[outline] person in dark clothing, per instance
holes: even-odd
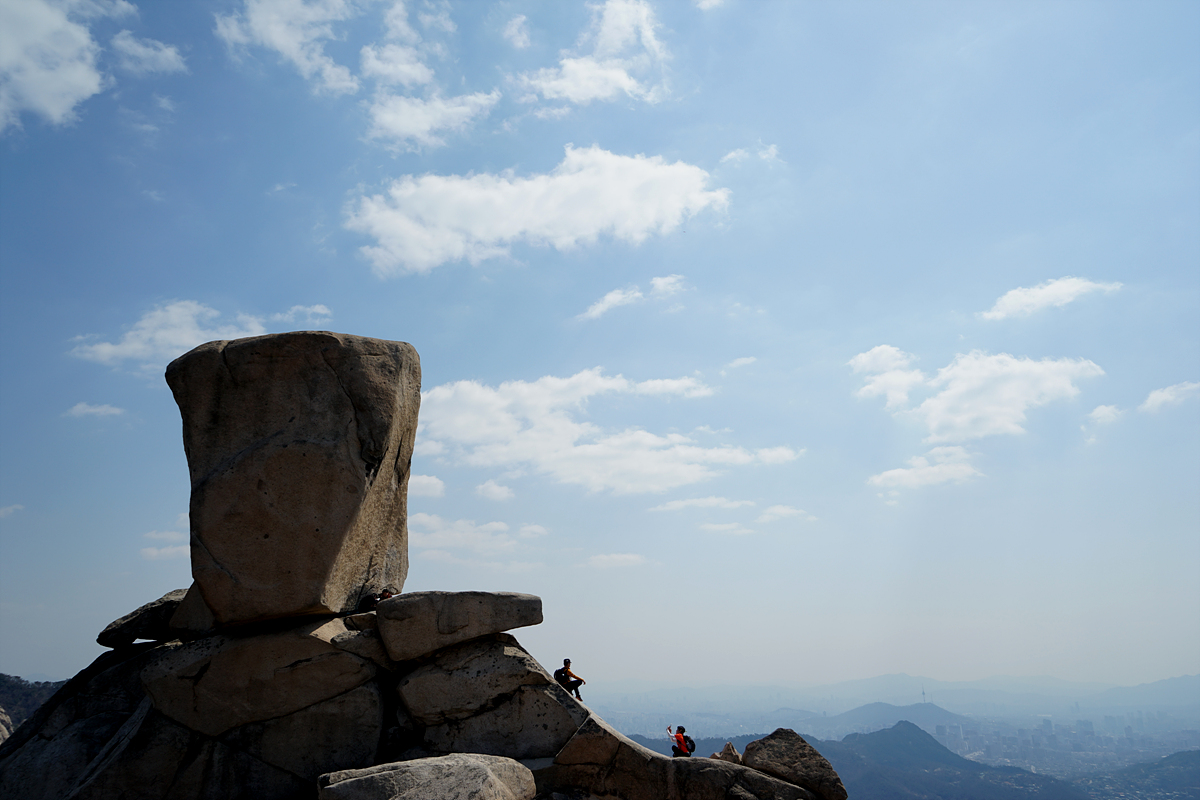
[[[566,689],[569,693],[573,692],[577,700],[582,700],[578,688],[586,683],[583,679],[573,673],[570,668],[571,663],[571,659],[564,659],[563,666],[552,674],[556,681]]]

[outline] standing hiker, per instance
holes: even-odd
[[[573,673],[570,668],[571,660],[564,658],[563,667],[555,671],[553,674],[554,679],[570,693],[574,691],[575,699],[582,700],[578,688],[586,683],[583,679]]]

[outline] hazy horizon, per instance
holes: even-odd
[[[1200,672],[1200,47],[1197,3],[721,2],[470,3],[426,0],[202,0],[190,3],[25,0],[0,6],[0,525],[0,673],[70,676],[100,654],[96,633],[136,607],[188,583],[188,478],[177,409],[161,375],[168,361],[204,341],[307,328],[412,342],[422,358],[424,396],[409,493],[411,568],[405,590],[519,590],[543,597],[545,623],[513,634],[551,670],[566,656],[592,685],[643,679],[711,686],[738,674],[763,683],[816,685],[902,673],[950,681],[1030,675],[1127,687]]]

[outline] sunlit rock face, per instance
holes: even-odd
[[[410,344],[325,332],[298,332],[203,344],[168,365],[166,376],[183,418],[183,436],[191,480],[191,556],[195,587],[217,626],[294,615],[345,612],[363,597],[386,588],[398,593],[408,573],[406,492],[420,400],[420,362]]]

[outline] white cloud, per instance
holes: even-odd
[[[186,558],[190,556],[190,545],[183,544],[161,547],[147,547],[140,550],[141,555],[144,559],[153,561]]]
[[[511,381],[494,388],[470,380],[441,385],[422,394],[423,434],[447,447],[446,456],[475,467],[530,468],[564,483],[580,485],[591,491],[611,490],[617,493],[659,492],[716,477],[720,467],[777,462],[784,457],[796,457],[789,448],[767,448],[754,453],[737,446],[702,447],[680,433],[660,435],[632,427],[611,431],[576,418],[590,399],[608,393],[702,396],[708,388],[691,378],[636,383],[619,376],[604,376],[598,367],[564,378],[547,376],[532,382]]]
[[[701,10],[706,10],[718,7],[724,3],[724,0],[693,0],[694,4]]]
[[[797,451],[785,446],[780,446],[771,448],[761,448],[756,451],[756,456],[763,464],[777,464],[786,463],[796,459],[805,453],[804,449]]]
[[[676,511],[688,508],[719,508],[732,509],[747,506],[754,506],[756,502],[748,500],[730,500],[724,497],[710,496],[709,497],[674,500],[649,509],[651,511]]]
[[[784,163],[779,157],[779,150],[777,145],[764,145],[760,142],[755,152],[760,159],[768,162],[773,161]],[[749,158],[751,154],[750,151],[744,148],[738,148],[729,152],[720,159],[720,163],[732,162],[736,164],[739,164]]]
[[[597,319],[612,308],[637,302],[643,299],[642,293],[636,287],[629,289],[615,289],[609,292],[593,304],[584,312],[578,315],[578,319]]]
[[[434,73],[422,60],[417,50],[409,46],[391,43],[382,46],[372,45],[364,46],[361,51],[362,74],[387,85],[402,85],[408,87],[427,84],[433,81]]]
[[[1012,290],[1000,297],[989,311],[981,312],[980,316],[985,319],[996,320],[1014,316],[1026,316],[1048,307],[1066,305],[1084,294],[1097,291],[1112,292],[1122,288],[1122,283],[1097,283],[1086,279],[1073,277],[1066,277],[1047,281],[1034,287],[1021,287]]]
[[[127,361],[140,362],[142,370],[157,370],[178,356],[207,341],[239,338],[264,334],[266,330],[258,318],[247,315],[238,315],[237,322],[232,324],[213,324],[221,313],[195,301],[176,301],[158,307],[148,312],[115,343],[103,342],[80,344],[71,350],[72,355],[106,365],[115,366]]]
[[[961,483],[971,478],[983,475],[969,463],[970,455],[964,448],[957,446],[944,446],[931,449],[924,457],[919,456],[909,459],[909,467],[889,470],[869,478],[868,483],[878,486],[912,488],[949,482]]]
[[[725,365],[727,369],[733,369],[752,364],[758,361],[756,357],[751,356],[749,357],[741,357],[737,358]]]
[[[1100,405],[1088,414],[1089,421],[1098,425],[1108,425],[1114,423],[1122,416],[1124,412],[1116,406],[1108,405]]]
[[[270,320],[274,322],[293,322],[300,320],[308,324],[323,324],[329,321],[331,310],[322,303],[310,306],[293,305],[287,312],[272,314]]]
[[[98,417],[119,415],[125,413],[124,409],[105,404],[103,405],[92,405],[81,401],[64,413],[63,416],[77,417],[94,416],[100,416]]]
[[[118,16],[135,11],[128,3],[117,3],[89,5],[41,0],[9,0],[0,4],[0,133],[11,126],[19,126],[22,112],[33,113],[58,126],[73,122],[77,105],[106,88],[107,81],[95,65],[101,47],[93,40],[89,28],[78,19],[96,16]]]
[[[909,390],[925,382],[925,376],[918,370],[909,370],[905,369],[915,357],[889,345],[880,345],[851,359],[848,363],[856,373],[869,373],[865,385],[855,393],[860,397],[870,397],[884,394],[887,398],[886,407],[891,408],[907,404]]]
[[[1169,406],[1177,405],[1189,398],[1200,396],[1200,382],[1183,382],[1167,387],[1151,391],[1144,402],[1139,407],[1139,411],[1155,413]]]
[[[412,44],[420,44],[421,38],[409,23],[406,6],[404,0],[395,0],[385,14],[385,28],[388,38]]]
[[[414,455],[423,456],[435,456],[440,455],[444,452],[445,448],[443,444],[439,442],[427,439],[421,439],[414,445]]]
[[[357,92],[359,86],[358,81],[345,66],[337,64],[324,50],[324,41],[336,38],[332,23],[346,21],[359,11],[351,0],[245,0],[244,11],[226,15],[216,15],[216,34],[232,48],[259,45],[275,51],[297,69],[304,78],[315,81],[315,88],[336,94]]]
[[[139,39],[128,30],[122,30],[112,38],[111,45],[118,55],[118,64],[120,68],[138,75],[158,73],[188,72],[185,60],[176,47],[151,39]]]
[[[728,205],[728,189],[708,190],[708,172],[683,162],[668,163],[658,156],[620,156],[594,146],[582,149],[567,145],[564,160],[550,173],[521,178],[511,173],[407,177],[393,181],[384,194],[360,196],[347,215],[346,227],[375,238],[378,244],[361,248],[381,277],[401,272],[426,272],[446,262],[467,259],[473,263],[507,254],[509,246],[518,240],[563,250],[594,242],[603,234],[637,245],[653,234],[666,234],[676,229],[685,219],[707,208],[722,209]]]
[[[782,159],[779,158],[779,151],[777,145],[772,144],[765,146],[760,146],[757,152],[759,158],[765,161],[776,161],[783,163]]]
[[[725,163],[731,161],[738,163],[749,157],[749,152],[741,147],[728,153],[720,159],[720,163]]]
[[[144,534],[144,538],[163,541],[182,542],[188,540],[188,534],[177,531],[159,531],[155,530]]]
[[[496,501],[504,501],[510,499],[514,496],[513,490],[509,487],[496,483],[494,479],[489,479],[482,484],[476,487],[475,491],[479,496]]]
[[[625,567],[638,566],[645,563],[645,558],[639,554],[617,553],[612,554],[599,554],[588,557],[588,564],[593,567],[600,568]]]
[[[544,526],[533,524],[525,524],[519,527],[519,535],[523,538],[535,538],[547,535],[548,531]]]
[[[656,297],[668,297],[683,291],[683,287],[684,276],[679,274],[671,274],[673,275],[656,277],[651,278],[652,295]]]
[[[528,48],[531,45],[526,17],[523,15],[518,15],[509,21],[505,26],[503,30],[503,35],[515,48],[522,49]]]
[[[480,525],[471,520],[448,521],[435,514],[417,513],[408,517],[410,547],[421,550],[443,550],[452,549],[465,550],[484,555],[491,555],[511,550],[517,544],[507,533],[509,526],[502,522],[491,522]]]
[[[449,12],[444,9],[436,13],[424,12],[418,13],[418,17],[424,27],[428,29],[432,28],[436,28],[448,33],[452,33],[456,31],[456,24],[450,19]]]
[[[1022,433],[1027,410],[1057,400],[1074,398],[1079,392],[1075,380],[1103,375],[1103,369],[1087,359],[1043,359],[1039,361],[1003,354],[989,355],[979,350],[959,355],[948,366],[941,368],[928,385],[941,391],[926,400],[911,413],[924,421],[929,431],[926,442],[960,442],[992,435]]]
[[[729,534],[734,535],[745,535],[754,533],[753,529],[748,529],[740,523],[707,523],[700,525],[701,529],[708,532]]]
[[[409,478],[408,489],[409,496],[430,497],[440,497],[444,495],[445,485],[443,481],[434,476],[412,474]]]
[[[500,91],[494,90],[490,93],[477,93],[446,98],[436,94],[427,99],[393,95],[383,92],[376,95],[370,107],[371,126],[367,135],[372,138],[389,140],[412,151],[422,147],[436,147],[444,145],[446,141],[437,134],[463,132],[477,117],[485,116],[500,98]]]
[[[773,505],[764,510],[762,514],[755,520],[760,523],[768,523],[779,519],[797,516],[805,517],[807,521],[814,521],[817,519],[803,510],[786,505]]]
[[[19,511],[24,509],[24,506],[19,504],[0,507],[0,518],[5,518]]]
[[[666,92],[665,80],[653,86],[646,79],[656,67],[660,73],[668,55],[655,33],[658,26],[652,7],[643,0],[608,0],[601,6],[595,6],[590,29],[580,38],[579,49],[591,46],[591,53],[580,55],[564,54],[556,68],[546,68],[519,76],[518,83],[531,92],[548,100],[564,100],[577,104],[587,104],[594,100],[612,100],[623,94],[652,103],[658,101]]]

